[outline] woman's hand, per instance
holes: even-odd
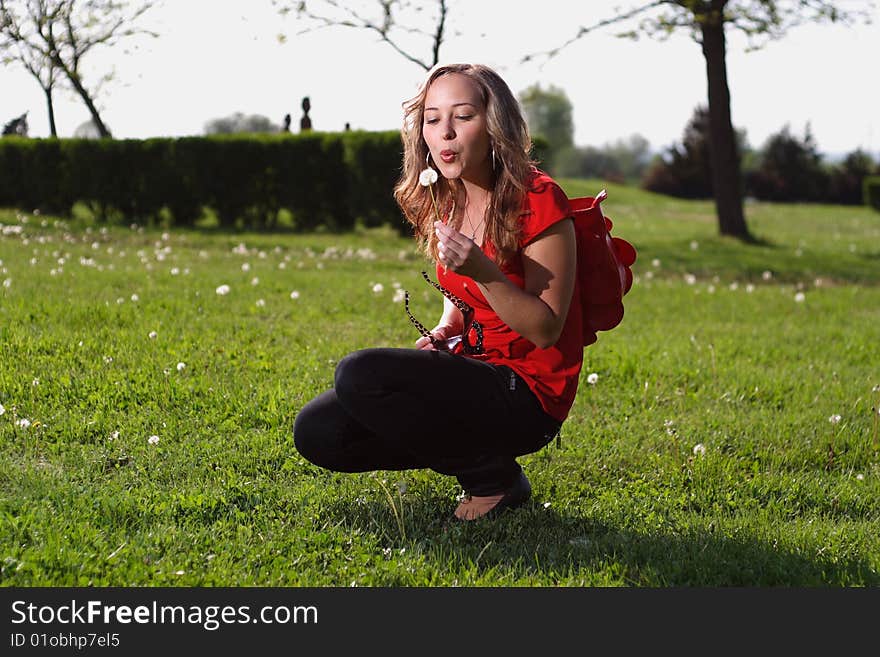
[[[481,275],[486,273],[487,264],[494,264],[474,241],[455,229],[436,220],[434,224],[436,233],[438,237],[438,256],[440,264],[446,269],[471,278],[477,281],[481,279]]]
[[[448,324],[442,324],[434,328],[431,332],[436,341],[442,343],[447,339],[461,333],[461,328]],[[421,350],[439,350],[428,338],[423,336],[418,339],[415,344],[415,348]],[[440,350],[443,350],[442,345]]]

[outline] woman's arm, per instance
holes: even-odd
[[[550,226],[523,249],[523,261],[525,284],[524,289],[520,289],[509,280],[492,260],[464,235],[443,224],[435,224],[442,242],[441,263],[460,274],[469,276],[475,280],[484,296],[498,316],[513,330],[543,349],[556,343],[564,326],[574,289],[576,270],[576,241],[573,220],[565,219]]]

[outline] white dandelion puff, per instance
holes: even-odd
[[[597,383],[598,379],[598,374],[594,372],[595,373],[590,373],[587,377],[587,381],[590,385],[594,385]]]
[[[265,300],[261,298],[257,300],[255,305],[258,307],[264,307],[266,302],[265,301]]]
[[[698,442],[693,448],[693,454],[696,456],[701,456],[706,454],[706,448],[704,444]]]
[[[223,296],[229,294],[230,290],[230,286],[225,284],[218,286],[215,291],[217,295]]]
[[[380,293],[384,290],[384,286],[380,283],[377,283],[372,286],[372,289],[373,293],[379,294]]]
[[[241,265],[241,270],[244,272],[249,272],[251,267],[250,264],[246,262]]]
[[[841,421],[842,417],[840,414],[832,414],[828,419],[831,424],[834,425],[838,424]]]
[[[156,445],[159,443],[160,439],[158,435],[150,435],[147,442],[151,445]]]
[[[155,331],[150,331],[148,335],[149,338],[151,339],[155,339],[158,337],[158,333]]]
[[[290,294],[290,298],[294,300],[298,299],[300,296],[300,292],[296,290],[292,290]]]
[[[762,278],[764,281],[768,281],[772,279],[773,275],[771,271],[767,270],[764,270],[762,274]]]
[[[176,366],[177,371],[179,372],[183,371],[186,367],[186,364],[183,362],[178,362]]]
[[[31,426],[31,422],[29,419],[25,418],[21,418],[15,423],[21,428],[26,429],[30,427]]]
[[[799,292],[795,294],[794,299],[795,302],[800,303],[804,302],[805,298],[805,294],[803,292]]]
[[[438,178],[437,171],[429,167],[421,171],[419,177],[419,184],[422,186],[427,187],[437,182]]]
[[[139,300],[139,296],[135,293],[136,294],[132,294],[131,297],[130,296],[132,302],[138,302]]]
[[[0,416],[2,416],[6,411],[5,407],[1,404],[0,405]]]

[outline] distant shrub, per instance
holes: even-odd
[[[863,197],[865,205],[866,205],[880,212],[880,175],[875,175],[873,176],[866,176],[863,180]]]

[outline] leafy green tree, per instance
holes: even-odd
[[[784,202],[803,201],[819,202],[827,199],[829,176],[822,163],[822,159],[808,124],[802,139],[792,134],[787,124],[780,132],[770,136],[763,147],[757,169],[748,176],[748,184],[750,191],[759,199]]]
[[[547,143],[548,159],[547,167],[552,169],[557,163],[557,159],[562,152],[573,147],[574,131],[572,104],[563,90],[552,85],[546,90],[535,84],[520,93],[519,100],[524,112],[531,134],[545,138]]]
[[[280,126],[276,125],[268,118],[259,114],[247,115],[239,112],[229,116],[210,120],[205,125],[204,131],[206,135],[219,134],[256,133],[275,133],[281,130]]]
[[[617,13],[594,24],[580,27],[574,36],[559,46],[547,52],[526,56],[528,60],[540,55],[554,58],[563,49],[592,31],[618,24],[636,25],[618,36],[634,37],[641,33],[665,38],[680,30],[685,30],[700,45],[706,66],[711,148],[710,154],[713,191],[721,234],[733,236],[746,241],[753,241],[745,220],[743,206],[741,162],[737,149],[730,108],[730,96],[726,63],[726,30],[737,29],[747,35],[750,49],[755,49],[769,41],[783,37],[791,28],[809,21],[845,22],[868,16],[874,2],[857,0],[835,2],[828,0],[652,0]]]

